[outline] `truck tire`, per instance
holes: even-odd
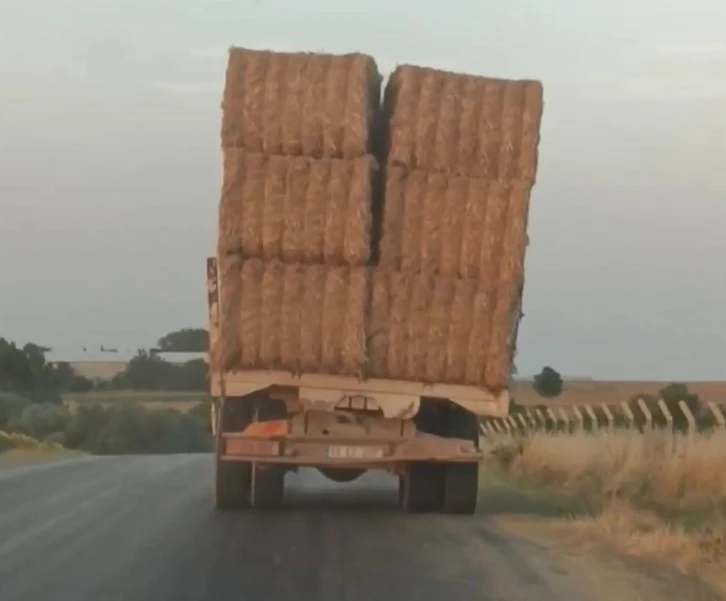
[[[228,510],[241,509],[249,506],[250,480],[250,469],[249,464],[241,462],[231,461],[222,461],[217,459],[215,478],[215,496],[216,508],[220,510]]]
[[[403,495],[403,507],[407,512],[416,513],[423,513],[440,512],[443,506],[444,472],[445,466],[437,462],[413,462],[408,465],[407,473],[404,478]]]
[[[228,432],[242,431],[251,421],[251,411],[250,404],[241,398],[229,398],[221,401],[216,417],[215,472],[215,505],[218,510],[230,510],[246,508],[250,503],[251,464],[247,462],[229,461],[222,461],[221,456],[223,451],[221,433]]]
[[[285,471],[281,466],[268,464],[258,464],[254,465],[252,473],[251,492],[251,504],[256,509],[271,509],[279,507],[282,504],[284,496],[284,481]]]
[[[443,478],[443,512],[450,514],[472,514],[476,512],[479,483],[479,463],[449,463],[445,466]],[[457,438],[472,441],[477,448],[479,444],[479,423],[476,416],[458,407],[454,407],[449,414],[446,425],[446,437],[451,438]]]
[[[475,513],[477,506],[479,479],[479,463],[450,463],[445,467],[444,484],[444,512],[448,514],[461,514],[470,515]]]
[[[272,509],[280,506],[284,498],[284,479],[286,471],[284,466],[269,464],[255,463],[252,468],[250,499],[252,507],[256,509]],[[287,410],[284,402],[278,399],[271,399],[265,391],[254,393],[254,398],[251,404],[253,411],[253,421],[267,421],[287,418]]]

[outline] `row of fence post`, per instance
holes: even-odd
[[[483,435],[492,434],[511,433],[534,430],[547,429],[550,424],[557,428],[564,426],[569,429],[573,427],[585,430],[588,422],[591,430],[614,429],[618,424],[614,411],[624,418],[628,427],[637,427],[642,423],[643,429],[655,429],[654,415],[643,399],[638,399],[637,404],[644,419],[639,423],[636,419],[631,407],[627,402],[622,402],[617,409],[604,403],[596,406],[605,418],[605,423],[601,424],[592,405],[573,405],[568,407],[571,412],[571,416],[565,407],[547,408],[524,408],[503,418],[488,418],[481,422],[481,430]],[[726,428],[726,417],[722,408],[715,403],[710,401],[705,404],[711,426]],[[691,432],[697,431],[697,420],[690,408],[684,401],[679,401],[678,406],[687,424],[686,431]],[[675,422],[673,414],[664,401],[660,398],[656,403],[667,429],[674,430]]]

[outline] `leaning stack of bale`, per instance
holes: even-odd
[[[221,288],[220,338],[211,354],[220,369],[273,369],[355,375],[365,363],[365,314],[370,292],[371,205],[371,172],[377,168],[372,153],[371,127],[378,111],[381,79],[373,58],[361,54],[339,55],[304,53],[282,53],[232,48],[229,55],[222,106],[223,184],[219,209],[218,252]]]
[[[384,105],[387,122],[385,173],[385,202],[379,264],[374,273],[368,345],[372,372],[379,377],[480,386],[495,391],[507,387],[521,308],[529,194],[535,180],[540,124],[543,106],[541,83],[534,81],[516,81],[469,76],[410,66],[397,67],[386,86]]]

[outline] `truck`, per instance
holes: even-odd
[[[351,482],[369,470],[382,470],[398,478],[399,501],[404,511],[471,515],[476,510],[482,452],[479,443],[481,416],[503,417],[508,414],[510,398],[507,388],[497,392],[474,386],[443,384],[313,373],[296,374],[271,370],[247,370],[225,371],[210,361],[209,386],[214,401],[215,475],[215,499],[218,510],[279,508],[283,500],[285,474],[301,467],[317,468],[323,475],[337,482]],[[220,336],[220,277],[217,257],[208,257],[206,274],[210,349]]]

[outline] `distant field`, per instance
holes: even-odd
[[[76,374],[92,379],[109,380],[126,369],[127,362],[123,361],[78,361],[76,362],[70,362],[70,366]]]

